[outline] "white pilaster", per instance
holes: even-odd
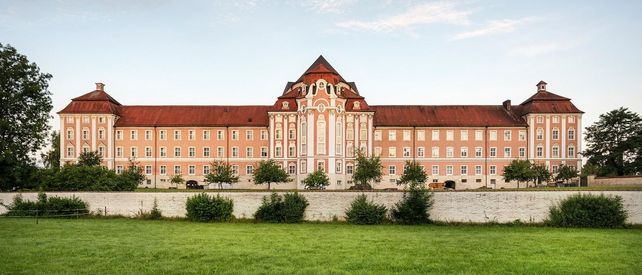
[[[545,133],[545,146],[544,151],[545,149],[545,155],[546,159],[550,159],[550,144],[551,140],[550,131],[550,115],[546,115]]]
[[[107,157],[108,161],[107,163],[107,167],[108,169],[112,169],[114,168],[113,147],[113,126],[114,122],[113,120],[113,116],[109,115],[106,120],[107,124]]]
[[[373,116],[369,114],[368,119],[368,156],[372,156],[373,152]]]
[[[80,122],[82,118],[81,116],[76,116],[75,120],[76,124],[75,130],[76,138],[76,145],[75,154],[76,158],[79,157],[81,149],[80,145],[81,141],[81,131]]]
[[[67,117],[61,115],[60,118],[60,128],[59,132],[60,140],[59,144],[60,150],[60,165],[62,166],[64,163],[63,159],[66,157],[66,153],[67,153],[65,149],[66,139],[66,130],[64,127],[64,122],[66,118]]]
[[[275,152],[275,142],[274,144],[275,137],[274,139],[275,131],[274,116],[272,115],[270,115],[269,120],[269,145],[268,149],[269,151],[269,158],[272,159],[273,159],[275,155],[274,150]]]
[[[535,157],[535,130],[536,130],[534,117],[535,116],[529,115],[528,119],[529,121],[529,159],[534,159]]]
[[[307,154],[306,163],[307,167],[306,172],[311,173],[314,169],[315,165],[314,160],[314,147],[316,144],[316,138],[314,134],[315,123],[314,114],[313,110],[308,110],[307,129],[306,145],[307,149]],[[308,100],[311,102],[311,99]]]
[[[567,116],[563,115],[561,117],[561,134],[560,132],[561,140],[561,146],[560,151],[561,149],[561,155],[560,155],[562,159],[565,159],[567,154],[566,141],[567,136],[566,127],[566,117]]]
[[[91,145],[91,149],[92,151],[96,151],[97,130],[96,129],[96,118],[97,117],[93,116],[91,118],[91,136],[92,140]]]
[[[328,145],[328,174],[336,174],[335,156],[336,136],[336,127],[335,110],[331,109],[329,110],[328,125],[328,131],[329,135],[327,139]],[[331,105],[334,105],[334,99],[331,99]]]

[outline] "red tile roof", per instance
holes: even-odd
[[[317,74],[325,75],[329,74],[334,75],[341,81],[346,82],[340,75],[329,63],[321,54],[313,63],[303,74],[297,81],[298,82],[305,80],[305,76]]]
[[[108,101],[72,101],[72,102],[65,107],[65,108],[58,112],[60,114],[82,114],[86,113],[99,114],[119,114],[119,110],[121,106],[119,106]]]
[[[518,115],[511,111],[506,110],[502,105],[458,105],[460,106],[404,105],[398,106],[394,105],[369,105],[370,111],[375,111],[374,118],[374,125],[379,127],[383,126],[426,127],[481,127],[485,126],[498,127],[523,127],[527,126],[526,121]]]
[[[108,94],[102,90],[95,90],[93,91],[78,97],[72,99],[72,101],[108,101],[113,103],[117,105],[121,105],[121,104]]]
[[[521,107],[517,108],[521,115],[525,115],[529,113],[584,113],[577,108],[574,104],[572,104],[570,99],[544,90],[542,90],[535,93],[535,94],[519,105]]]
[[[146,126],[173,127],[192,126],[212,127],[231,126],[246,126],[267,127],[269,123],[267,111],[273,106],[122,106],[120,110],[121,116],[117,121],[115,127]]]

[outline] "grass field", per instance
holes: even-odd
[[[0,273],[108,273],[112,274],[173,273],[395,273],[585,273],[633,274],[642,272],[642,229],[599,230],[589,229],[563,229],[539,227],[498,226],[401,226],[397,225],[359,226],[344,224],[294,224],[211,223],[206,224],[183,221],[149,221],[125,219],[43,219],[37,225],[33,219],[0,218]]]

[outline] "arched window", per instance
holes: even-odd
[[[559,140],[559,129],[555,128],[552,131],[552,139],[555,140]]]
[[[536,139],[539,140],[543,140],[543,130],[542,128],[538,128],[536,131]]]
[[[566,157],[570,158],[574,158],[576,157],[575,148],[573,145],[569,145],[571,146],[568,146],[568,156]]]
[[[342,124],[341,122],[337,122],[336,125],[336,150],[335,150],[337,155],[341,155],[343,150],[341,149],[343,149],[342,144],[343,146],[343,133]]]
[[[571,140],[575,140],[575,130],[574,128],[570,128],[569,130],[568,128],[568,139]]]

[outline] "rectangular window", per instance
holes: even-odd
[[[181,140],[181,131],[179,130],[174,130],[174,140]]]
[[[411,155],[411,148],[409,147],[404,147],[403,150],[403,157],[410,157]]]
[[[490,175],[496,175],[497,169],[495,165],[491,165],[489,168],[490,172]]]
[[[389,175],[395,175],[396,173],[396,166],[389,166]]]
[[[194,158],[196,155],[195,151],[195,147],[189,147],[188,150],[188,155],[190,158]]]
[[[233,165],[231,166],[232,174],[237,175],[239,174],[239,166],[237,165]]]
[[[181,174],[181,166],[179,165],[175,165],[174,168],[174,175],[178,175]]]
[[[526,153],[525,149],[527,148],[521,147],[517,150],[519,150],[519,157],[525,157],[526,155]]]
[[[569,116],[568,119],[568,123],[575,123],[575,117],[573,116]]]
[[[376,130],[374,133],[374,140],[377,141],[381,141],[382,139],[382,135],[381,130]]]
[[[481,175],[482,173],[482,166],[480,165],[476,165],[475,168],[475,175]]]
[[[237,130],[232,130],[231,135],[232,135],[231,139],[234,140],[238,140],[239,138],[239,131]]]
[[[74,157],[74,147],[67,147],[67,155],[68,159],[70,157]],[[120,147],[116,149],[120,149],[119,148],[121,149],[121,154],[122,156],[122,148],[121,148]]]
[[[123,148],[121,147],[117,147],[116,150],[116,157],[123,157]]]
[[[296,165],[294,164],[290,164],[288,167],[288,174],[296,174]]]
[[[569,129],[568,132],[568,139],[570,140],[574,140],[575,138],[575,129]]]
[[[490,150],[490,157],[496,157],[497,155],[497,148],[495,147],[491,147]]]
[[[131,147],[130,150],[130,157],[135,158],[138,156],[137,151],[137,147]]]
[[[280,129],[275,129],[275,139],[277,140],[281,140],[282,138],[282,130]]]
[[[389,157],[396,157],[396,147],[389,147]]]
[[[519,138],[518,136],[519,141],[525,141],[526,139],[526,131],[522,130],[520,130],[519,133]]]
[[[449,165],[447,166],[446,167],[446,175],[453,175],[453,166]]]
[[[396,139],[396,130],[389,130],[388,133],[389,135],[388,140],[391,141],[395,141]]]
[[[346,165],[346,174],[353,174],[353,166],[351,164],[347,164],[349,165]]]
[[[254,167],[251,165],[247,165],[246,168],[246,175],[252,175],[254,170]]]
[[[420,130],[418,131],[417,132],[417,140],[420,141],[425,141],[425,132],[424,130]]]
[[[410,141],[411,139],[411,131],[409,130],[404,130],[403,133],[403,140],[406,141]]]
[[[539,146],[536,149],[536,156],[540,158],[543,157],[543,147]]]
[[[89,129],[85,128],[82,131],[82,139],[84,140],[88,140],[89,138]]]
[[[167,167],[165,165],[161,165],[160,168],[160,175],[166,175],[167,173]]]
[[[475,140],[478,141],[482,141],[483,139],[483,130],[476,130],[475,133]]]
[[[433,165],[432,168],[432,175],[434,176],[439,175],[439,166],[437,165]]]
[[[468,139],[468,130],[461,130],[460,133],[460,140],[465,141],[469,140]]]
[[[208,158],[210,157],[210,148],[208,147],[204,147],[203,150],[203,157]]]
[[[289,129],[288,130],[288,138],[289,140],[293,140],[296,139],[296,133],[295,129],[291,128]]]
[[[375,147],[374,150],[374,156],[380,157],[381,156],[382,148],[380,147]]]
[[[418,147],[417,150],[417,157],[422,157],[422,159],[425,155],[425,151],[424,147]]]
[[[206,165],[204,165],[203,168],[203,175],[208,175],[210,172],[210,166]]]
[[[468,167],[466,165],[462,165],[460,168],[460,174],[463,175],[467,175],[468,169],[467,169]]]
[[[365,125],[363,123],[362,126],[360,129],[360,133],[359,140],[362,141],[366,141],[367,139],[367,130]]]
[[[145,150],[145,157],[152,157],[152,148],[150,147],[146,147]]]
[[[137,136],[138,132],[137,130],[131,130],[130,133],[130,139],[133,140],[137,140]]]
[[[439,130],[432,130],[432,140],[434,141],[438,141],[439,139]]]
[[[511,141],[512,137],[512,131],[509,130],[505,130],[504,133],[504,141]]]
[[[266,147],[261,147],[261,158],[267,158],[268,156],[268,148]]]
[[[224,140],[224,131],[222,130],[217,130],[217,140]]]
[[[463,147],[459,149],[461,150],[460,154],[463,159],[464,158],[468,157],[468,149],[467,147]]]
[[[568,156],[566,157],[570,158],[574,158],[576,157],[575,154],[575,148],[573,146],[569,146],[568,149]]]
[[[511,148],[509,147],[505,147],[504,150],[504,158],[510,158],[511,156]]]
[[[536,131],[536,139],[539,140],[543,140],[543,138],[544,132],[542,128],[538,128]]]
[[[556,158],[559,157],[559,147],[555,146],[553,146],[552,149],[552,157]]]
[[[193,165],[189,165],[188,168],[188,174],[191,175],[195,175],[195,166]]]
[[[123,166],[119,165],[117,166],[116,167],[116,172],[117,174],[121,174],[123,171]]]
[[[537,123],[543,123],[543,117],[541,116],[537,116],[536,119]]]
[[[203,140],[210,140],[210,130],[203,130]]]
[[[454,148],[452,147],[447,147],[446,150],[446,156],[447,158],[451,158],[454,157]]]
[[[162,140],[166,140],[167,138],[167,131],[165,130],[160,130],[159,133],[159,138]]]
[[[150,130],[145,130],[145,140],[152,140],[152,131]]]
[[[217,158],[223,158],[225,154],[225,152],[224,147],[217,147]]]
[[[253,158],[253,148],[251,147],[246,147],[246,158]]]
[[[453,141],[454,139],[454,131],[452,130],[447,130],[446,135],[446,140],[449,141]]]
[[[290,145],[288,148],[288,157],[296,157],[295,147],[294,145]]]
[[[117,130],[116,133],[116,140],[122,140],[123,138],[123,130]],[[73,139],[69,137],[68,137],[68,139]]]
[[[251,141],[249,140],[253,140],[253,130],[246,130],[246,140]]]
[[[147,175],[151,175],[152,173],[152,166],[150,165],[146,165],[145,168],[145,174]]]
[[[282,157],[282,147],[280,146],[276,146],[275,149],[275,157],[280,157],[278,158]]]
[[[239,148],[237,147],[232,147],[232,152],[231,156],[236,158],[239,157]]]
[[[434,158],[438,158],[439,156],[439,147],[432,147],[432,157]]]
[[[160,157],[165,157],[167,156],[167,152],[166,147],[161,147],[159,148],[160,152]]]
[[[497,132],[496,130],[492,130],[491,129],[490,134],[489,140],[494,141],[498,140],[497,139]]]
[[[260,133],[260,140],[267,140],[268,138],[268,134],[267,130],[261,130]]]
[[[181,155],[181,148],[179,147],[174,147],[174,157],[180,157]]]
[[[476,147],[475,150],[475,157],[477,158],[481,158],[483,153],[483,148],[481,147]]]
[[[552,139],[554,140],[558,140],[559,138],[559,130],[557,129],[553,129],[552,132]]]

